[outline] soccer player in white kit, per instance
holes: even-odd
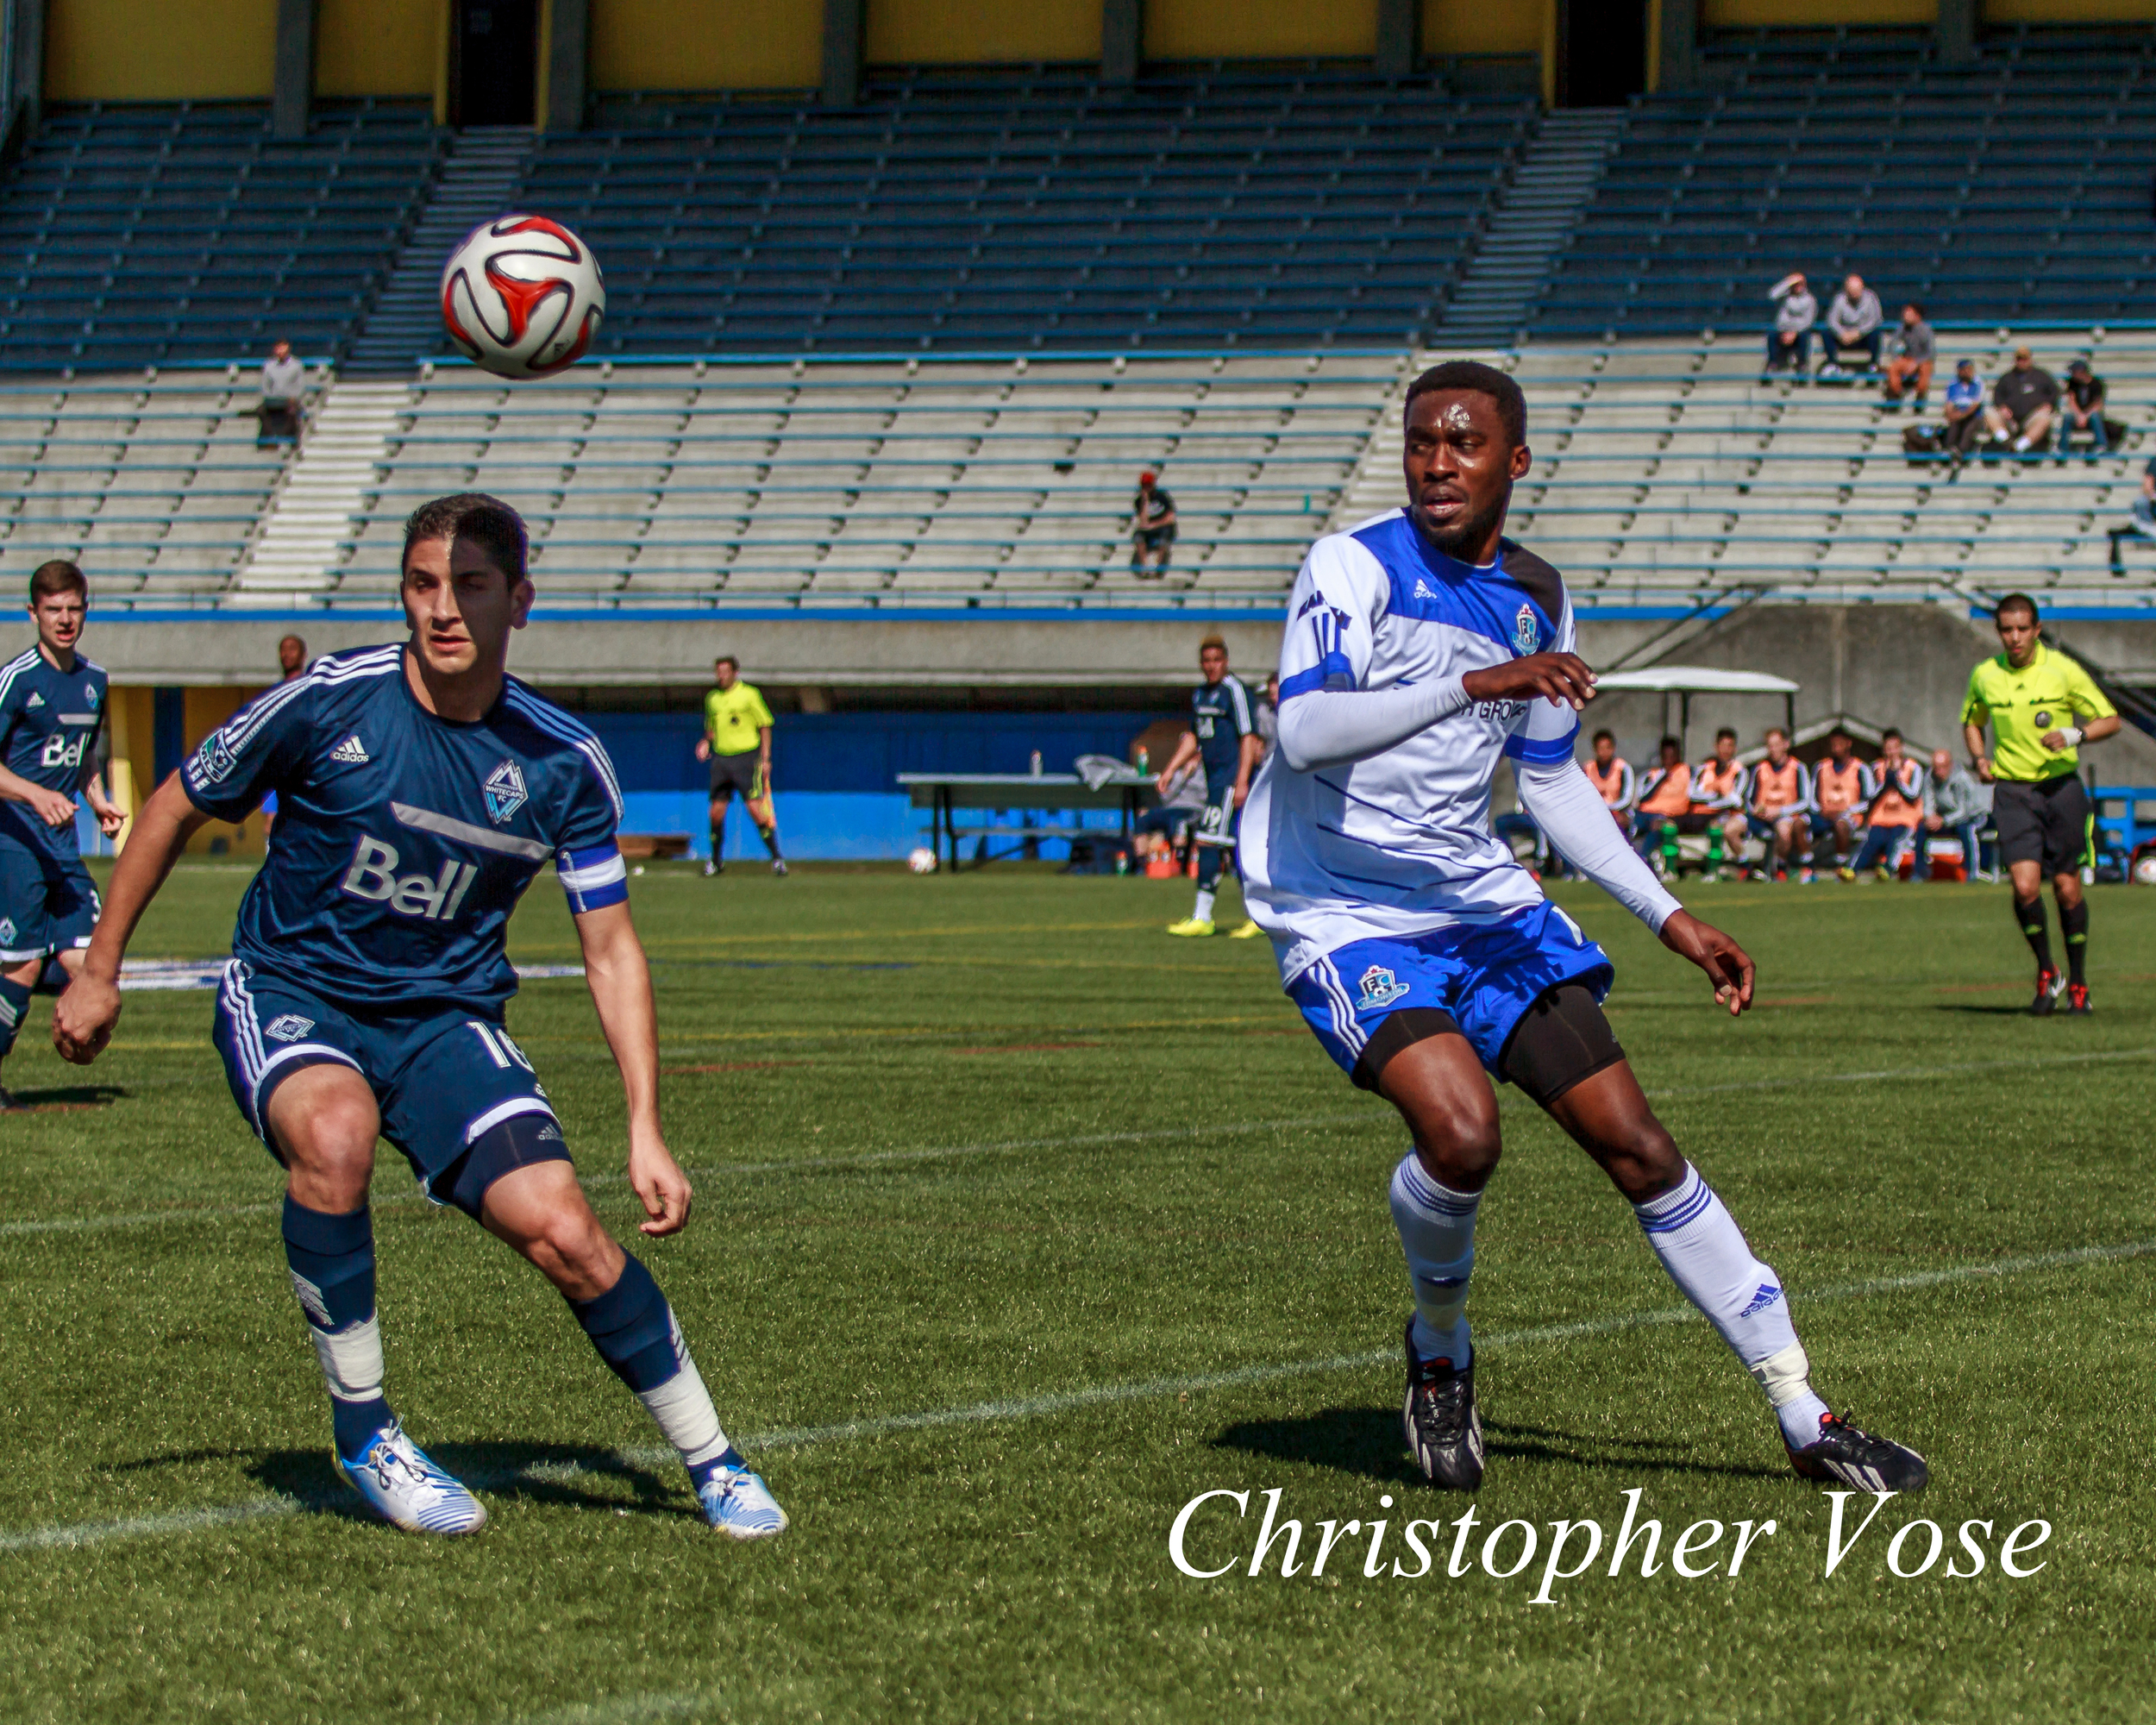
[[[1275,943],[1286,989],[1342,1070],[1398,1107],[1413,1138],[1389,1189],[1416,1308],[1407,1326],[1404,1429],[1420,1468],[1435,1485],[1474,1490],[1484,1472],[1467,1305],[1476,1208],[1501,1153],[1493,1074],[1521,1088],[1597,1161],[1634,1208],[1650,1247],[1768,1395],[1796,1473],[1869,1490],[1916,1490],[1928,1476],[1916,1452],[1839,1420],[1814,1392],[1777,1276],[1754,1256],[1728,1211],[1655,1118],[1601,1011],[1613,967],[1491,833],[1489,790],[1501,756],[1513,760],[1521,806],[1563,855],[1704,971],[1733,1015],[1751,1004],[1754,965],[1733,940],[1686,913],[1632,850],[1573,757],[1579,712],[1595,691],[1593,673],[1576,654],[1574,614],[1557,570],[1501,536],[1513,486],[1530,470],[1524,397],[1511,377],[1480,363],[1456,361],[1428,370],[1409,389],[1404,460],[1409,505],[1315,543],[1294,587],[1282,658],[1278,740],[1245,804],[1241,853],[1250,913]]]

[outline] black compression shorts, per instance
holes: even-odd
[[[2009,866],[2017,862],[2039,862],[2046,875],[2073,873],[2082,866],[2090,847],[2091,807],[2078,774],[2068,774],[2040,782],[1998,781],[1994,787],[1993,822],[1998,834],[2001,861]]]

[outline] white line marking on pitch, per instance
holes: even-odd
[[[689,1172],[707,1178],[893,1165],[1041,1149],[1073,1149],[1374,1123],[1391,1124],[1393,1117],[1375,1103],[1357,1112],[1220,1125],[998,1140],[921,1149],[837,1154],[752,1163],[695,1164]],[[2156,1047],[2051,1056],[2040,1055],[1932,1066],[1795,1076],[1697,1087],[1664,1087],[1645,1091],[1650,1099],[1669,1100],[1824,1084],[1946,1077],[1986,1070],[2027,1069],[2156,1057]],[[0,1238],[79,1233],[273,1214],[280,1208],[273,1202],[0,1222]],[[376,1208],[421,1201],[415,1194],[374,1198]],[[585,1176],[587,1187],[624,1183],[625,1174]],[[1501,1106],[1523,1107],[1524,1101],[1509,1091],[1500,1093]]]
[[[950,1426],[1030,1418],[1081,1408],[1365,1369],[1396,1361],[1399,1350],[1389,1348],[1309,1360],[1256,1364],[1215,1373],[1148,1380],[815,1427],[785,1428],[740,1440],[746,1450],[795,1449]],[[162,1537],[299,1513],[316,1505],[281,1494],[237,1503],[117,1520],[0,1532],[0,1552],[80,1547],[130,1539]],[[1792,1289],[1797,1306],[2135,1258],[2156,1254],[2156,1239],[1997,1259],[1986,1263],[1871,1278],[1809,1290]],[[1696,1320],[1696,1312],[1688,1307],[1670,1307],[1489,1334],[1478,1339],[1478,1348],[1488,1350],[1550,1343]],[[464,1476],[475,1487],[580,1471],[556,1462],[536,1464],[517,1472]],[[645,1466],[672,1463],[673,1451],[638,1447],[616,1452],[620,1460]]]

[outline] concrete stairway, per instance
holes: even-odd
[[[1435,344],[1446,351],[1509,348],[1516,344],[1553,266],[1584,209],[1626,123],[1627,110],[1560,110],[1548,115],[1500,197],[1494,216],[1439,324]]]
[[[530,127],[473,127],[459,133],[427,209],[401,252],[392,275],[339,369],[342,377],[410,373],[422,356],[438,351],[442,339],[438,285],[443,264],[450,250],[479,223],[509,211],[511,197],[534,146]]]
[[[389,440],[411,395],[408,381],[341,381],[331,387],[317,410],[298,457],[270,502],[261,532],[240,567],[234,581],[240,603],[279,603],[325,588],[339,560],[339,546],[363,511],[363,494],[385,461]]]

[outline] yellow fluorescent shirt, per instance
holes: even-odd
[[[2078,764],[2078,750],[2047,750],[2040,740],[2047,732],[2075,724],[2078,718],[2111,716],[2115,710],[2078,663],[2040,641],[2028,666],[2015,669],[2002,653],[1984,660],[1972,671],[1962,714],[1963,723],[1981,725],[1988,719],[1995,733],[1994,770],[1999,779],[2020,782],[2038,782],[2071,773]]]
[[[734,755],[758,749],[761,728],[774,724],[774,717],[755,686],[737,680],[730,689],[723,692],[715,687],[706,692],[704,706],[705,732],[716,754]]]

